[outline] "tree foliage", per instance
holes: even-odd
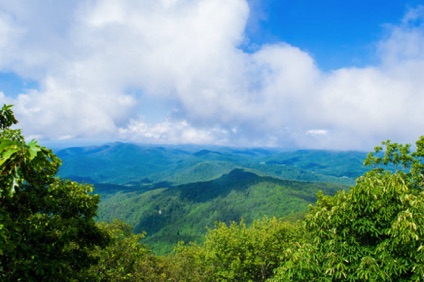
[[[422,160],[424,149],[424,136],[416,142],[417,148],[415,152],[410,152],[410,146],[393,143],[389,141],[383,142],[385,149],[381,146],[376,147],[375,152],[368,154],[365,164],[375,168],[357,179],[357,183],[349,192],[341,191],[332,197],[319,194],[316,205],[312,206],[303,223],[310,237],[309,241],[290,253],[290,259],[279,268],[273,281],[361,281],[365,280],[376,281],[422,281],[424,277],[424,201]]]
[[[1,184],[0,197],[4,198],[13,196],[17,189],[20,189],[21,184],[25,183],[37,187],[43,187],[54,181],[54,177],[57,172],[61,162],[53,153],[51,150],[41,146],[34,140],[26,144],[24,138],[19,129],[10,129],[12,125],[17,124],[17,120],[14,116],[10,105],[4,105],[0,112],[0,182]]]
[[[164,261],[159,257],[155,256],[149,248],[140,242],[145,237],[145,233],[137,234],[132,233],[132,227],[122,222],[116,220],[111,223],[99,223],[99,227],[109,235],[111,239],[110,245],[105,248],[97,247],[94,251],[94,255],[100,257],[99,262],[91,267],[89,271],[91,276],[96,277],[96,281],[168,281],[165,279],[170,277],[166,274]]]
[[[217,223],[214,229],[210,229],[206,235],[205,241],[203,245],[199,246],[195,244],[185,245],[180,245],[177,250],[174,260],[185,262],[185,264],[180,264],[180,268],[190,275],[188,281],[264,281],[273,276],[273,269],[282,264],[281,253],[294,242],[302,240],[301,233],[298,226],[273,218],[264,217],[263,219],[254,221],[251,226],[246,226],[243,220],[239,223],[233,222],[228,225],[224,223]]]
[[[96,226],[93,218],[96,214],[99,197],[90,193],[94,190],[91,186],[60,179],[55,176],[61,163],[51,150],[39,145],[36,141],[26,143],[20,130],[11,128],[17,121],[12,112],[11,106],[5,105],[0,112],[0,281],[68,281],[90,279],[82,272],[96,260],[90,253],[95,246],[104,245],[108,242],[108,237]]]

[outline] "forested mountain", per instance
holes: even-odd
[[[247,225],[264,216],[276,216],[292,220],[300,219],[307,210],[307,205],[315,202],[317,190],[323,190],[327,194],[332,194],[336,191],[348,187],[337,184],[304,182],[285,180],[262,176],[239,169],[236,169],[213,180],[180,185],[167,188],[156,189],[145,192],[136,191],[124,193],[120,192],[104,198],[100,205],[99,212],[99,220],[106,221],[111,221],[116,218],[124,221],[132,225],[136,233],[146,231],[148,235],[145,242],[158,253],[165,253],[171,251],[179,241],[201,241],[207,230],[206,227],[212,228],[217,221],[228,223],[232,221],[238,222],[243,217]],[[98,192],[103,193],[100,188]]]
[[[60,150],[56,154],[64,161],[59,173],[63,177],[94,184],[101,198],[98,216],[98,221],[111,221],[116,218],[132,225],[136,233],[147,232],[146,243],[158,253],[170,252],[178,241],[201,241],[208,228],[212,228],[216,221],[229,223],[243,218],[247,224],[265,216],[274,216],[293,220],[301,218],[306,211],[308,205],[316,201],[316,193],[321,189],[327,194],[333,194],[338,190],[345,190],[354,183],[354,179],[365,171],[362,165],[365,153],[357,152],[310,151],[284,151],[273,149],[244,149],[220,147],[174,146],[153,146],[119,143],[112,143],[101,146],[89,147],[77,147]]]
[[[216,178],[237,168],[243,168],[253,171],[260,175],[266,175],[291,180],[330,182],[348,184],[354,184],[354,179],[366,171],[362,163],[366,155],[362,152],[345,152],[310,150],[286,151],[274,149],[242,149],[223,147],[176,146],[166,146],[142,145],[122,143],[111,143],[101,146],[67,148],[57,151],[58,156],[64,162],[59,172],[61,176],[73,179],[84,180],[91,183],[102,183],[139,186],[146,186],[160,182],[175,185],[211,180]]]

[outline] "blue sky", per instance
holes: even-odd
[[[260,2],[263,15],[259,23],[255,23],[249,35],[251,39],[262,44],[280,42],[287,42],[308,52],[313,56],[320,68],[327,71],[333,69],[350,66],[364,66],[377,63],[375,45],[378,41],[386,35],[386,25],[395,25],[399,23],[408,9],[424,4],[423,0],[401,1],[391,0],[387,1],[379,0],[338,1],[334,0],[297,0],[293,1],[281,0],[265,0]]]
[[[149,143],[184,143],[242,146],[272,146],[288,148],[351,149],[368,151],[385,139],[411,143],[424,133],[424,115],[421,109],[424,102],[424,83],[422,77],[424,66],[424,1],[370,1],[202,0],[114,1],[108,0],[59,2],[51,0],[38,1],[22,0],[14,1],[0,0],[0,103],[13,103],[16,114],[27,137],[43,141],[70,143],[83,140],[101,142],[114,140]]]

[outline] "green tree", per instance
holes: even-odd
[[[215,272],[214,268],[207,259],[207,251],[204,247],[192,242],[188,244],[181,242],[175,247],[174,253],[168,255],[164,258],[166,263],[167,275],[169,277],[167,281],[177,282],[182,281],[190,282],[203,281],[216,281],[214,274]]]
[[[117,220],[115,220],[111,223],[99,223],[99,227],[103,230],[108,233],[111,239],[111,244],[105,248],[97,247],[93,254],[99,258],[99,262],[91,267],[89,270],[90,275],[96,277],[96,281],[162,281],[167,281],[168,277],[165,270],[165,264],[161,258],[154,255],[145,245],[140,242],[145,236],[145,234],[133,234],[131,226]]]
[[[341,191],[332,197],[319,194],[316,205],[310,207],[309,213],[305,217],[304,224],[310,241],[294,249],[287,250],[282,254],[289,259],[277,271],[273,281],[399,281],[424,281],[424,203],[423,176],[424,136],[416,142],[416,151],[410,152],[410,146],[386,141],[367,157],[364,164],[373,166],[373,169],[357,179],[356,186],[352,187],[349,192]]]
[[[240,223],[232,222],[229,226],[224,223],[218,223],[215,227],[207,232],[203,246],[189,245],[185,247],[180,245],[177,251],[177,260],[185,261],[188,266],[180,265],[180,269],[184,270],[188,276],[181,275],[181,280],[190,281],[264,281],[273,275],[273,269],[277,267],[282,263],[281,258],[281,253],[289,246],[296,242],[300,241],[302,237],[299,227],[275,218],[270,218],[264,217],[263,219],[254,221],[252,225],[248,227],[243,220]],[[204,277],[200,276],[203,272]]]
[[[4,105],[0,112],[0,281],[76,281],[90,280],[83,271],[97,260],[89,254],[95,246],[102,246],[108,244],[108,236],[96,226],[93,218],[96,214],[99,197],[92,194],[93,190],[92,186],[77,183],[55,177],[61,162],[50,150],[33,141],[26,143],[20,130],[11,128],[17,121],[14,116],[10,105]]]

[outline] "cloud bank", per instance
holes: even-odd
[[[0,1],[0,71],[14,73],[26,79],[37,80],[39,88],[26,90],[14,97],[0,91],[0,101],[15,104],[15,110],[25,134],[43,139],[101,138],[153,143],[186,143],[246,146],[279,146],[283,147],[370,150],[384,139],[411,143],[424,133],[424,81],[421,76],[424,69],[424,7],[408,10],[400,23],[386,27],[386,37],[377,42],[376,53],[380,63],[362,68],[347,67],[329,72],[321,71],[310,54],[285,42],[260,46],[255,52],[247,52],[241,47],[247,43],[246,25],[254,13],[246,0],[199,0],[117,1],[107,0],[58,2],[51,0],[37,1]]]

